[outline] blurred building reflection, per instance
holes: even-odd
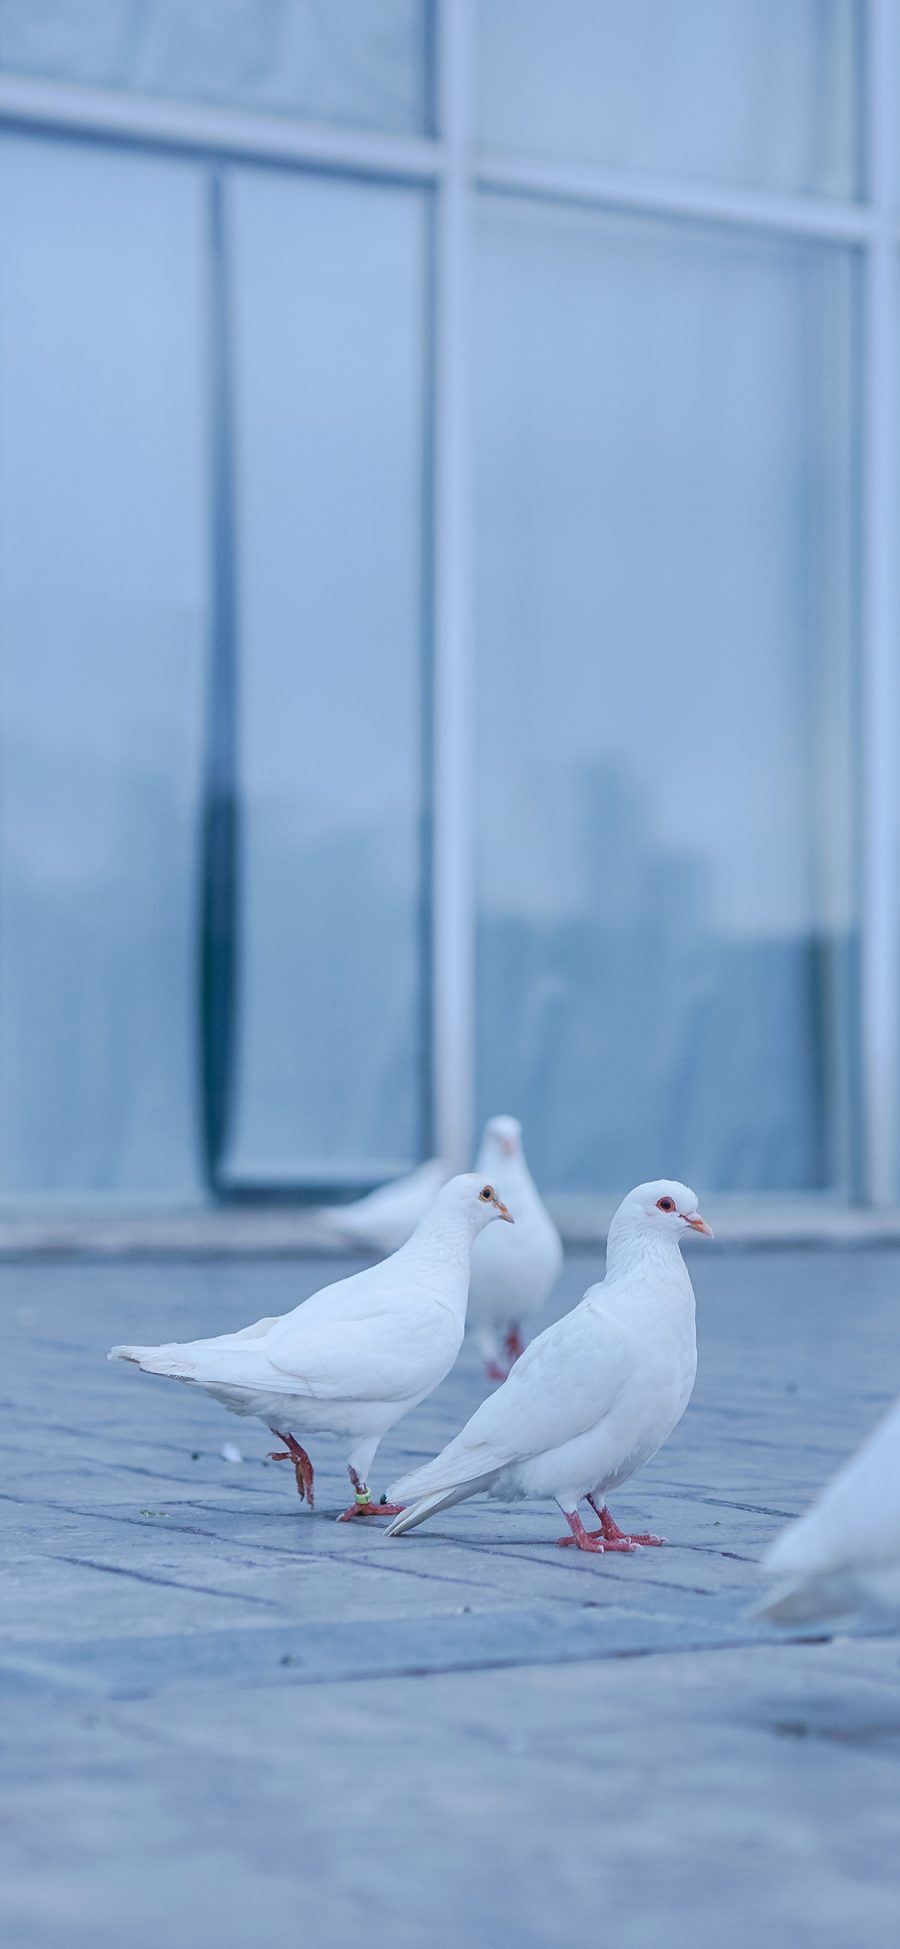
[[[872,321],[866,256],[895,222],[892,191],[871,175],[870,7],[861,0],[567,0],[443,0],[0,0],[0,1199],[133,1201],[367,1185],[468,1134],[498,1108],[525,1119],[534,1168],[549,1192],[606,1190],[661,1172],[739,1193],[857,1193],[872,1177],[872,1032],[859,966],[873,951],[862,894],[862,682],[873,627],[869,582],[890,580],[872,552],[871,385],[888,370]],[[435,769],[454,657],[469,728]],[[435,970],[434,925],[451,902],[454,965]],[[471,1009],[435,1003],[435,977],[471,987]],[[894,869],[894,832],[873,835],[883,892]],[[449,507],[441,470],[448,437],[462,454]]]

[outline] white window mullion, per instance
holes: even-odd
[[[863,1190],[866,1201],[876,1206],[894,1203],[897,1195],[897,1097],[900,1013],[900,953],[897,860],[898,819],[895,667],[897,654],[895,541],[896,481],[896,251],[893,217],[891,36],[895,0],[870,0],[867,37],[868,187],[876,225],[866,253],[863,456],[863,539],[861,1028],[862,1056]]]
[[[439,131],[445,160],[439,186],[436,274],[436,331],[433,754],[433,1083],[436,1145],[456,1168],[468,1166],[472,1136],[474,1043],[474,899],[471,838],[471,729],[470,466],[468,419],[469,262],[470,202],[469,124],[472,106],[472,26],[470,0],[442,0],[439,10]]]

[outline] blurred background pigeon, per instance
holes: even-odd
[[[563,1250],[558,1231],[540,1197],[524,1157],[521,1124],[513,1116],[493,1116],[485,1126],[475,1166],[476,1172],[491,1179],[516,1217],[515,1229],[497,1237],[496,1228],[479,1239],[473,1254],[468,1318],[470,1327],[484,1357],[488,1378],[502,1382],[525,1345],[524,1328],[541,1313],[555,1286],[563,1264]]]
[[[379,1187],[368,1195],[350,1204],[322,1207],[316,1217],[328,1232],[349,1244],[374,1248],[384,1253],[394,1253],[409,1238],[441,1187],[451,1176],[450,1166],[442,1159],[437,1157],[428,1160],[408,1175]]]

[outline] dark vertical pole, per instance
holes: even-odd
[[[237,786],[237,655],[235,482],[228,243],[224,183],[217,172],[209,182],[208,307],[210,499],[211,514],[210,557],[211,590],[207,704],[207,731],[202,832],[199,992],[202,1124],[206,1177],[211,1190],[220,1189],[220,1169],[229,1134],[235,1046],[239,841]]]

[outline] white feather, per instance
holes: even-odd
[[[756,1614],[786,1625],[854,1612],[881,1618],[900,1618],[900,1400],[839,1470],[805,1516],[782,1531],[763,1561],[763,1574],[774,1580],[772,1594],[757,1607]]]

